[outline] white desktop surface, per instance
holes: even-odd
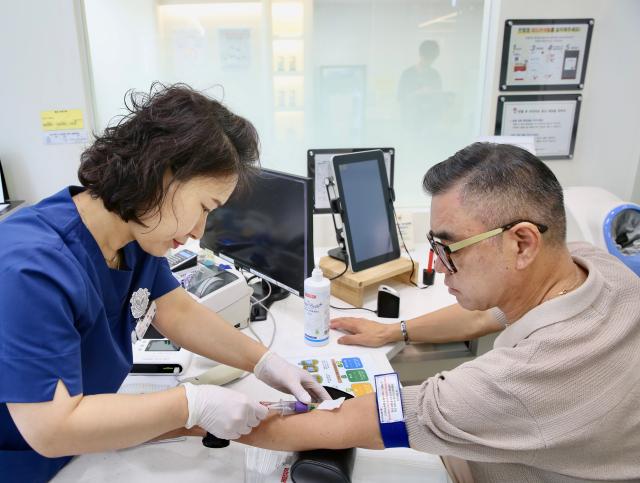
[[[66,482],[112,481],[127,482],[174,482],[178,481],[201,482],[241,482],[244,478],[244,459],[246,446],[232,442],[229,447],[222,449],[210,449],[203,446],[200,438],[188,438],[184,441],[150,444],[123,450],[77,456],[51,480],[57,483]],[[389,344],[379,348],[339,345],[336,341],[342,334],[332,329],[329,344],[322,347],[311,347],[304,342],[303,327],[303,303],[301,298],[292,295],[273,304],[271,310],[277,321],[277,333],[271,349],[285,358],[299,356],[305,357],[339,355],[354,356],[368,354],[381,372],[393,372],[389,360],[402,349],[404,343]],[[376,451],[358,449],[353,476],[353,482],[386,482],[392,480],[406,482],[448,482],[446,472],[438,456],[422,453],[409,449],[399,449]],[[401,293],[400,319],[411,318],[453,303],[455,299],[446,290],[441,277],[437,277],[435,285],[423,291],[396,281],[389,284]],[[251,374],[226,386],[264,400],[281,397],[280,393],[258,380]],[[356,310],[342,311],[331,309],[331,317],[346,316],[366,317],[383,322],[394,323],[399,319],[379,319],[369,312]],[[265,343],[269,342],[273,329],[273,322],[269,319],[253,323],[253,327]],[[365,307],[375,308],[376,291],[365,292]],[[345,307],[349,304],[332,296],[331,305]],[[184,377],[196,375],[193,369],[185,372]],[[245,328],[245,334],[252,336]]]

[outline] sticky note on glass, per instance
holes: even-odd
[[[41,111],[41,117],[42,129],[45,131],[73,130],[83,129],[83,115],[81,109],[66,109],[64,110]]]

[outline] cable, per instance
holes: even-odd
[[[277,330],[276,320],[271,312],[262,302],[257,300],[252,296],[251,299],[255,302],[251,305],[259,305],[265,310],[267,314],[267,318],[271,317],[273,325],[273,330],[271,338],[267,348],[270,349],[274,342]],[[250,331],[258,340],[258,341],[264,345],[266,345],[262,340],[258,334],[253,330],[252,325],[253,321],[249,321],[248,327]]]
[[[348,258],[348,256],[347,259],[344,263],[345,263],[345,267],[343,271],[339,274],[333,277],[329,278],[329,282],[330,281],[334,280],[340,277],[346,273],[349,267]],[[345,252],[345,256],[347,256],[346,253]]]
[[[260,301],[257,301],[252,295],[251,299],[255,300],[254,304],[258,304],[262,306],[267,313],[267,317],[271,317],[273,324],[273,332],[269,344],[267,345],[267,349],[271,348],[275,339],[277,327],[275,318],[269,309],[264,306]],[[262,345],[265,345],[261,337],[256,333],[252,327],[252,323],[249,319],[249,323],[247,327],[250,331]],[[241,380],[253,373],[246,370],[245,374],[234,380]],[[183,382],[183,380],[178,379],[179,382]]]
[[[414,261],[407,247],[401,230],[399,224],[395,208],[392,203],[392,209],[397,229],[405,251],[410,259],[412,268],[409,278],[409,282],[417,288],[423,290],[429,288],[429,285],[425,285],[424,287],[421,287],[413,281],[413,276],[415,272],[415,266]]]
[[[371,312],[377,315],[377,311],[372,309],[362,307],[336,307],[332,305],[329,306],[332,308],[338,310],[363,310]]]
[[[266,296],[259,300],[255,300],[254,296],[250,297],[256,301],[250,305],[252,307],[257,304],[263,305],[262,304],[262,302],[266,301],[271,295],[272,289],[271,284],[267,281],[263,279],[263,282],[267,284],[268,288],[268,292]]]
[[[339,199],[336,195],[336,188],[333,177],[331,176],[325,178],[325,187],[330,209],[331,216],[338,245],[339,250],[344,258],[345,268],[341,273],[328,279],[331,281],[337,279],[346,273],[349,267],[349,260],[346,248],[346,243],[343,234],[344,228],[344,224],[342,220],[342,211],[339,205]],[[342,225],[339,229],[336,220],[337,215],[341,217],[341,223]],[[330,187],[334,190],[334,197],[332,198]]]
[[[256,333],[252,327],[252,321],[249,321],[249,323],[247,327],[249,330],[256,338],[263,346],[264,344],[264,342],[260,336]]]

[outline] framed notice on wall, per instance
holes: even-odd
[[[246,69],[250,67],[251,61],[251,33],[250,29],[219,29],[218,34],[219,46],[220,64],[223,69]]]
[[[576,138],[579,115],[582,98],[581,94],[558,94],[554,95],[523,95],[499,96],[496,117],[495,135],[503,136],[533,136],[537,155],[541,159],[572,159]]]
[[[549,90],[571,90],[582,89],[584,85],[590,44],[594,23],[594,19],[557,19],[553,20],[506,20],[505,25],[500,80],[500,91]]]

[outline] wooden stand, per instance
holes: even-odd
[[[412,263],[408,258],[401,258],[355,273],[348,269],[346,273],[331,282],[331,294],[347,302],[356,307],[363,307],[364,292],[367,287],[390,279],[396,279],[405,283],[410,283],[410,276],[412,269]],[[345,267],[344,263],[329,256],[320,258],[320,267],[323,271],[325,277],[331,278],[343,272]],[[413,261],[413,282],[417,284],[419,268],[418,263]]]

